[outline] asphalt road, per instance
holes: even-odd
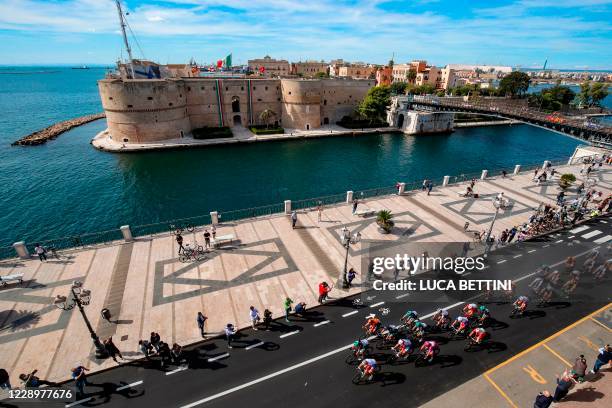
[[[464,352],[465,340],[448,340],[448,334],[430,334],[427,338],[434,338],[441,343],[441,354],[433,364],[416,368],[413,363],[387,364],[389,350],[375,350],[375,357],[382,367],[375,383],[354,386],[351,381],[356,369],[345,362],[349,345],[362,334],[361,326],[369,313],[389,313],[382,317],[383,323],[395,323],[406,310],[415,309],[423,316],[432,313],[439,307],[448,307],[452,316],[456,316],[463,303],[455,299],[431,302],[414,294],[398,299],[383,298],[379,293],[369,292],[359,305],[352,304],[355,297],[311,309],[307,318],[294,317],[289,324],[282,319],[275,322],[273,332],[243,330],[231,351],[227,349],[224,339],[212,339],[190,349],[191,357],[189,365],[160,369],[158,362],[137,362],[91,376],[87,390],[92,397],[77,406],[142,407],[224,407],[233,406],[266,407],[276,406],[307,407],[323,407],[343,405],[358,407],[417,406],[473,378],[524,349],[610,302],[610,276],[602,283],[594,283],[590,276],[585,276],[576,295],[569,299],[556,299],[552,304],[539,308],[532,302],[530,315],[517,319],[510,319],[511,305],[506,302],[492,302],[487,305],[496,321],[489,331],[492,335],[489,348]],[[543,264],[552,265],[564,261],[567,256],[583,254],[600,245],[606,251],[605,237],[612,234],[612,219],[606,218],[590,221],[574,232],[568,230],[534,241],[506,247],[492,253],[488,261],[489,268],[479,273],[486,279],[492,276],[514,279],[517,285],[516,293],[530,295],[527,286],[533,279],[530,275]],[[12,400],[4,400],[4,406],[67,406],[63,404],[16,403]]]

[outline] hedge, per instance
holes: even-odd
[[[253,133],[257,135],[283,134],[284,132],[284,128],[280,127],[269,127],[269,128],[264,125],[255,125],[249,127],[249,130]]]
[[[193,129],[192,133],[194,139],[207,139],[226,138],[230,138],[234,136],[230,128],[226,126],[222,127],[205,127]]]
[[[371,122],[365,118],[365,120],[361,119],[355,119],[347,120],[343,118],[343,120],[336,122],[337,125],[346,128],[350,129],[373,128],[387,127],[389,126],[387,122]]]

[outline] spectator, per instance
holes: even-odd
[[[212,225],[211,228],[212,239],[216,239],[216,229],[215,225]]]
[[[609,344],[599,349],[599,353],[595,361],[594,366],[590,373],[594,374],[598,372],[602,366],[608,364],[612,359],[612,348]]]
[[[22,382],[23,387],[28,388],[37,388],[43,385],[54,386],[58,385],[50,381],[42,380],[36,376],[38,370],[34,370],[29,374],[20,374],[19,377]]]
[[[154,347],[157,352],[159,352],[159,350],[161,339],[159,334],[155,332],[151,332],[150,339],[150,344]]]
[[[201,313],[203,312],[198,312],[197,317],[197,321],[198,327],[201,333],[201,337],[205,337],[205,330],[204,332],[205,323],[207,319],[208,318]]]
[[[568,393],[570,389],[573,384],[573,382],[571,378],[568,374],[567,370],[565,370],[560,378],[558,375],[556,380],[557,384],[553,398],[554,401],[557,402],[564,398]]]
[[[263,318],[263,322],[265,330],[268,331],[270,330],[270,324],[272,321],[272,312],[268,309],[266,308],[264,311]]]
[[[259,322],[261,319],[258,311],[254,306],[250,306],[250,310],[249,315],[253,331],[254,330],[259,330],[255,327]]]
[[[34,249],[36,254],[37,254],[41,262],[47,260],[46,254],[46,250],[38,243],[37,243]]]
[[[306,312],[306,304],[305,302],[301,302],[297,304],[294,309],[295,314],[301,316],[299,317],[304,317],[304,313]]]
[[[347,274],[347,280],[349,289],[350,288],[352,284],[352,281],[355,279],[356,275],[356,270],[355,272],[354,268],[350,268]]]
[[[288,297],[287,297],[284,302],[285,318],[286,322],[289,322],[289,315],[292,309],[293,300]]]
[[[210,237],[211,235],[207,228],[205,230],[203,236],[204,236],[205,244],[205,248],[210,248]]]
[[[145,340],[139,340],[138,345],[139,343],[139,348],[141,353],[144,354],[146,359],[148,360],[150,359],[150,355],[153,350],[153,348],[149,341]]]
[[[162,368],[165,366],[168,361],[171,361],[171,354],[170,349],[167,343],[162,341],[160,341],[159,345],[159,349],[158,353],[161,358],[161,359],[160,363]]]
[[[354,199],[352,203],[352,214],[355,214],[357,210],[358,204],[358,200],[356,199]]]
[[[182,347],[176,343],[174,343],[170,352],[172,360],[174,364],[178,364],[181,362],[183,354]]]
[[[86,371],[89,371],[89,369],[83,366],[79,365],[71,370],[72,372],[72,377],[75,381],[75,385],[80,396],[85,396],[84,388],[87,383],[86,376]]]
[[[231,343],[236,333],[236,331],[233,325],[234,324],[228,323],[225,329],[224,329],[227,341],[227,345],[230,350],[232,348]]]
[[[429,181],[427,185],[427,195],[429,196],[432,190],[433,186],[433,182],[431,181]]]
[[[324,303],[327,299],[328,295],[331,290],[330,286],[325,282],[323,282],[319,284],[319,289],[318,287],[319,295],[318,302],[320,303]]]
[[[550,393],[550,392],[546,390],[544,391],[539,393],[535,400],[533,408],[546,408],[550,407],[551,403],[553,402],[553,398]]]
[[[1,368],[0,369],[0,389],[8,389],[8,390],[12,389],[10,382],[10,377],[8,373],[5,369]]]
[[[118,363],[116,356],[119,356],[119,358],[123,359],[122,355],[120,351],[114,343],[112,339],[112,337],[110,337],[104,341],[104,345],[109,355],[114,361]]]
[[[180,251],[184,251],[183,240],[182,234],[178,233],[176,235],[176,241],[179,247],[178,252],[179,255],[182,252]]]
[[[572,378],[579,382],[583,382],[586,374],[587,367],[587,363],[584,355],[580,355],[580,356],[576,358],[571,370]]]
[[[291,215],[292,229],[295,229],[297,220],[297,213],[294,209],[294,211],[292,211]]]
[[[502,173],[502,178],[506,178],[507,174],[508,173],[504,170],[502,170],[501,175]]]

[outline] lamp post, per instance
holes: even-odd
[[[77,306],[89,331],[91,337],[96,350],[95,353],[97,359],[105,359],[108,355],[106,349],[93,329],[84,309],[84,306],[89,305],[91,297],[91,291],[83,288],[82,282],[78,281],[74,281],[71,287],[71,294],[72,299],[69,299],[65,296],[57,295],[54,302],[55,306],[64,311],[70,310]]]
[[[486,258],[487,257],[490,250],[491,245],[489,241],[492,233],[493,227],[498,215],[500,208],[503,208],[504,204],[503,203],[503,198],[500,199],[499,194],[493,201],[493,205],[495,208],[495,213],[493,218],[486,236],[484,257]]]
[[[355,234],[351,234],[351,231],[347,227],[343,227],[341,231],[341,235],[342,243],[346,250],[345,257],[344,267],[343,272],[343,288],[346,289],[350,286],[347,278],[347,271],[349,251],[352,244],[357,244],[361,239],[361,235],[359,232]]]

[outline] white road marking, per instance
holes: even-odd
[[[88,402],[94,399],[92,398],[94,397],[89,397],[87,398],[73,402],[74,403],[66,404],[65,407],[68,408],[74,406],[79,405],[83,403]]]
[[[343,318],[346,317],[353,315],[359,312],[356,309],[355,311],[349,312],[342,315]]]
[[[582,238],[588,239],[589,238],[602,234],[602,232],[598,230],[595,230],[583,235],[582,234]]]
[[[551,246],[549,245],[551,244],[546,244],[542,246],[545,248]]]
[[[528,253],[532,253],[536,251],[536,249],[531,249],[533,250],[529,250]]]
[[[601,238],[596,239],[598,240],[594,240],[595,243],[600,244],[607,242],[612,239],[612,236],[608,235],[605,236]]]
[[[574,233],[578,233],[586,230],[590,228],[589,226],[584,225],[579,227],[578,227],[571,230],[568,232]]]
[[[518,258],[522,256],[521,254],[518,254],[513,257],[514,258]]]
[[[371,305],[370,304],[370,308],[375,308],[375,307],[383,305],[386,302],[382,301]]]
[[[602,220],[599,221],[602,223],[606,224],[609,222]]]
[[[182,371],[187,370],[188,366],[182,366],[176,369],[165,373],[167,375],[171,375]]]
[[[499,261],[496,263],[500,264],[505,262],[508,261],[504,259]]]
[[[129,388],[142,384],[143,382],[142,380],[131,383],[120,387],[115,390],[117,391],[121,391],[125,389]]]
[[[560,243],[563,242],[563,239],[558,240],[554,242],[556,243]]]
[[[399,299],[400,299],[404,297],[406,297],[410,295],[410,293],[404,293],[406,294],[399,295],[394,298]]]
[[[297,330],[295,330],[295,331],[284,334],[279,336],[279,338],[283,338],[293,335],[297,334],[301,331]]]
[[[229,352],[215,357],[210,358],[206,361],[210,362],[213,362],[230,356]]]
[[[330,320],[325,320],[320,322],[319,322],[313,325],[313,327],[318,327],[322,325],[324,325],[330,323]]]
[[[575,235],[572,235],[567,238],[569,239],[575,238]]]
[[[250,345],[244,348],[247,350],[250,350],[254,348],[258,347],[264,344],[264,343],[265,342],[261,341],[255,344]]]

